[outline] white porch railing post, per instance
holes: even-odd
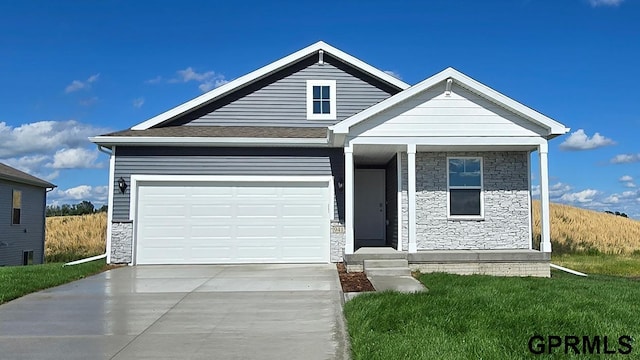
[[[353,152],[353,148],[350,146],[344,148],[345,160],[345,239],[345,254],[354,254],[354,173]]]
[[[549,197],[548,161],[548,144],[545,142],[538,146],[540,173],[540,185],[541,207],[541,236],[540,251],[549,253],[552,251],[550,237],[550,220]]]
[[[408,164],[408,211],[409,209],[408,218],[408,240],[409,252],[413,253],[417,252],[416,231],[416,158],[415,160],[416,152],[416,144],[407,144]]]

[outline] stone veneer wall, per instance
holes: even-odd
[[[451,249],[529,249],[531,240],[529,228],[528,152],[417,152],[416,157],[416,217],[417,249],[422,250]],[[457,220],[447,219],[447,156],[479,156],[483,158],[484,212],[484,221]],[[407,198],[407,155],[403,152],[402,161],[403,183],[403,244],[407,241],[408,211]]]
[[[345,226],[340,222],[336,221],[332,221],[330,231],[330,248],[331,246],[330,260],[332,263],[343,262],[343,257],[345,245]]]
[[[133,221],[114,222],[112,222],[111,241],[111,247],[110,262],[115,264],[120,263],[131,263],[132,261],[133,226]]]

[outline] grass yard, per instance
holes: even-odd
[[[627,335],[635,339],[640,338],[640,281],[600,275],[583,278],[554,271],[551,279],[539,278],[519,278],[480,276],[462,276],[446,274],[423,274],[420,279],[431,290],[427,293],[403,294],[390,292],[363,294],[345,303],[345,314],[351,339],[353,359],[515,359],[540,357],[529,352],[528,343],[532,336],[577,336],[581,337],[609,336],[609,349],[625,351],[630,350],[618,343],[619,336]],[[552,353],[561,358],[592,358],[587,354],[575,355],[572,348],[566,356],[562,345]],[[631,354],[623,357],[636,359],[640,354],[640,343],[631,343]],[[535,340],[533,347],[538,350],[541,342]],[[577,346],[582,353],[583,340]],[[602,343],[599,351],[605,351]]]
[[[621,255],[603,254],[597,255],[575,254],[564,254],[560,255],[552,254],[552,263],[589,274],[598,274],[638,278],[640,278],[640,254],[636,253],[632,255]]]
[[[61,263],[52,263],[40,265],[5,267],[0,267],[0,304],[17,298],[36,291],[56,286],[86,277],[101,272],[105,266],[105,260],[99,260],[72,266],[65,266]]]

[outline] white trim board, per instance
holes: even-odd
[[[335,221],[335,201],[334,176],[253,176],[249,175],[245,176],[221,175],[150,175],[132,174],[130,177],[130,211],[129,216],[131,221],[133,221],[133,235],[131,247],[131,261],[130,265],[136,265],[136,257],[138,226],[137,216],[138,188],[146,183],[156,183],[209,182],[240,183],[244,182],[261,183],[277,182],[282,183],[315,183],[326,184],[329,193],[328,210],[328,218]],[[331,258],[331,244],[327,245],[327,259]],[[330,228],[330,222],[326,225]]]

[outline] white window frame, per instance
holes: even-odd
[[[336,102],[336,80],[306,80],[306,97],[307,119],[310,120],[336,120],[337,116],[336,109],[337,109]],[[326,114],[313,114],[313,86],[329,86],[330,96],[329,95],[330,107],[330,113]]]
[[[484,171],[483,158],[478,156],[447,156],[446,162],[447,180],[447,218],[450,220],[484,220]],[[480,186],[450,186],[450,173],[449,168],[451,159],[472,159],[480,161]],[[451,196],[450,189],[480,189],[480,215],[451,215]]]

